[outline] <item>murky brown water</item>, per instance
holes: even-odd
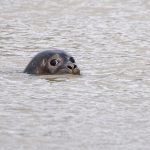
[[[150,146],[150,47],[150,0],[52,0],[48,1],[36,0],[28,0],[24,1],[20,0],[1,0],[0,3],[0,149],[3,150],[42,150],[108,150],[138,150],[136,149],[148,150]],[[34,55],[38,52],[51,47],[65,49],[75,57],[82,72],[82,76],[73,76],[69,75],[57,76],[32,76],[22,73],[23,69]]]

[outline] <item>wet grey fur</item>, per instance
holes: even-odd
[[[71,56],[62,50],[47,50],[42,52],[41,52],[36,55],[33,58],[29,63],[26,68],[25,67],[24,73],[33,74],[54,74],[58,72],[61,74],[64,73],[68,73],[68,68],[66,69],[64,64],[68,63],[68,60]],[[54,56],[55,55],[59,55],[63,60],[63,64],[57,68],[56,68],[55,72],[51,72],[51,69],[49,69],[48,62],[50,58]]]

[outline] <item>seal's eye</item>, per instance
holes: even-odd
[[[58,60],[54,59],[50,61],[50,64],[53,66],[55,66],[59,63]]]
[[[71,56],[69,60],[73,63],[75,63],[75,61],[73,57],[72,58]]]

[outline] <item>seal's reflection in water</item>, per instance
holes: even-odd
[[[76,76],[68,74],[66,75],[46,75],[38,76],[42,79],[44,79],[50,82],[50,83],[54,82],[52,83],[59,82],[64,82],[70,79],[79,78],[82,76],[80,75],[74,75]]]

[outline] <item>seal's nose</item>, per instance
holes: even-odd
[[[73,64],[71,65],[66,66],[68,67],[70,73],[73,74],[80,74],[80,71],[78,67],[76,66],[78,65]]]
[[[67,67],[72,70],[78,67],[76,66],[78,65],[73,65],[75,64],[71,65],[73,66],[69,65]]]

